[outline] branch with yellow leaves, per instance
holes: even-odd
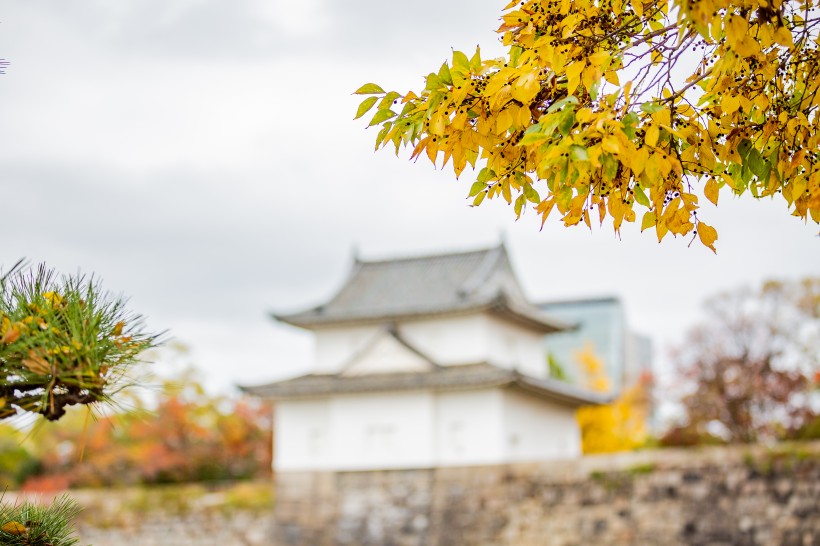
[[[556,209],[565,225],[591,224],[590,210],[597,209],[601,225],[608,217],[617,233],[625,222],[636,222],[642,208],[641,230],[652,229],[660,242],[667,235],[693,235],[714,252],[718,232],[696,213],[709,202],[717,207],[721,193],[782,198],[791,214],[820,224],[820,128],[818,83],[818,0],[777,0],[753,9],[743,0],[527,0],[507,4],[499,32],[508,52],[504,59],[482,59],[478,49],[472,57],[458,51],[434,73],[428,74],[424,90],[402,94],[368,83],[355,92],[366,96],[356,114],[357,119],[375,107],[369,126],[380,126],[375,146],[412,147],[411,159],[425,155],[436,165],[451,163],[457,178],[470,165],[478,174],[468,193],[474,207],[498,196],[512,205],[516,217],[531,209],[544,221]]]

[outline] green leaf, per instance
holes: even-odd
[[[589,90],[589,94],[591,98],[593,101],[597,100],[600,87],[600,83],[601,82],[597,81],[590,86]]]
[[[426,87],[425,89],[429,91],[433,91],[440,88],[445,85],[441,80],[438,75],[434,73],[430,73],[427,77],[426,82]]]
[[[354,119],[357,119],[361,117],[371,109],[378,99],[375,95],[367,98],[360,104]]]
[[[639,116],[634,112],[631,111],[623,118],[622,123],[625,125],[634,126],[638,124],[639,120]]]
[[[375,149],[378,150],[387,134],[392,126],[392,122],[387,122],[379,132],[376,139],[376,144]]]
[[[378,111],[371,120],[368,127],[378,124],[397,115],[391,110],[387,109],[383,109]]]
[[[742,139],[740,143],[739,143],[737,147],[737,151],[745,163],[750,151],[753,147],[752,142],[748,139]]]
[[[554,112],[561,109],[568,104],[578,104],[579,102],[577,98],[573,95],[564,98],[560,100],[553,103],[547,111],[549,113]]]
[[[492,170],[487,167],[483,167],[477,176],[477,181],[485,184],[496,177],[496,173]]]
[[[486,196],[488,192],[487,191],[483,191],[483,192],[478,193],[473,202],[472,206],[479,206]]]
[[[518,46],[512,46],[510,49],[510,53],[509,66],[514,67],[518,66],[518,61],[523,51],[522,47]]]
[[[459,51],[453,51],[453,68],[459,70],[463,74],[470,72],[470,65],[469,61],[467,57],[463,52]]]
[[[571,145],[570,148],[570,156],[572,160],[577,161],[588,161],[589,157],[586,148],[582,146],[578,145]]]
[[[385,92],[381,87],[376,84],[372,83],[368,83],[359,88],[354,94],[380,94]]]
[[[622,119],[622,130],[630,139],[634,139],[636,137],[636,133],[635,126],[639,123],[639,119],[638,115],[634,112],[630,112]]]
[[[636,203],[637,202],[644,207],[650,207],[650,202],[648,198],[641,187],[636,185],[632,188]]]
[[[563,136],[567,136],[575,122],[575,111],[569,109],[562,112],[560,119],[559,117],[558,128]]]
[[[565,211],[569,208],[570,202],[573,196],[573,192],[571,186],[562,186],[556,194],[556,202],[559,206],[559,210]]]
[[[385,95],[378,105],[378,109],[382,109],[389,108],[393,104],[395,100],[401,96],[398,92],[392,91]]]
[[[769,174],[771,170],[771,164],[768,160],[764,159],[757,149],[751,148],[748,153],[745,164],[746,162],[750,170],[760,179],[764,181],[768,180]]]
[[[477,181],[472,184],[468,197],[475,197],[478,193],[486,188],[486,183],[479,181]]]
[[[474,54],[469,63],[469,67],[472,72],[476,73],[480,72],[482,64],[480,54],[480,48],[477,46]]]
[[[525,184],[523,187],[523,193],[527,200],[531,202],[536,204],[540,203],[540,198],[538,192],[533,188],[531,184]]]
[[[452,79],[451,75],[450,70],[446,62],[442,64],[442,65],[438,73],[438,78],[446,84],[451,85],[452,83]]]
[[[526,202],[526,197],[522,194],[515,200],[514,207],[514,211],[517,217],[521,216],[522,209]]]
[[[640,108],[643,112],[647,113],[652,114],[661,110],[664,108],[663,104],[655,102],[651,102],[649,103],[645,103],[641,104]]]
[[[531,132],[527,131],[520,140],[519,144],[524,145],[528,145],[532,144],[546,140],[550,138],[549,136],[543,133],[535,132]]]
[[[744,164],[742,167],[740,174],[741,180],[744,184],[747,184],[753,179],[754,175],[748,165]],[[756,194],[753,196],[758,197]],[[756,188],[752,187],[753,190]],[[753,191],[753,195],[755,192]]]
[[[603,171],[603,175],[605,180],[612,180],[616,177],[619,163],[611,154],[607,153],[602,153],[599,159],[600,159],[602,165]]]

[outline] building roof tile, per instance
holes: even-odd
[[[339,291],[325,304],[295,313],[273,313],[274,318],[293,325],[306,328],[355,323],[374,323],[409,318],[462,313],[485,310],[499,314],[525,326],[547,332],[567,329],[573,326],[552,318],[527,301],[512,268],[505,247],[500,245],[489,249],[457,253],[376,261],[362,261],[357,259],[346,281]]]

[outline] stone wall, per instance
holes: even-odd
[[[592,457],[560,463],[483,467],[332,473],[290,473],[277,476],[274,508],[272,483],[244,484],[230,488],[172,487],[148,490],[78,491],[70,493],[86,508],[77,523],[82,546],[263,546],[462,546],[711,545],[781,545],[820,546],[820,443],[760,447],[743,447],[652,451]],[[15,495],[7,491],[5,500],[14,500]]]
[[[560,463],[512,466],[329,473],[290,473],[277,476],[275,543],[284,546],[430,546],[641,545],[701,544],[706,545],[820,545],[820,443],[771,448],[757,447],[712,448],[697,450],[667,450],[594,457]]]

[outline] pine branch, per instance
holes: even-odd
[[[45,506],[27,501],[13,505],[0,499],[0,544],[8,546],[76,546],[79,541],[71,524],[73,520],[81,510],[78,504],[66,494],[54,500],[50,505]]]

